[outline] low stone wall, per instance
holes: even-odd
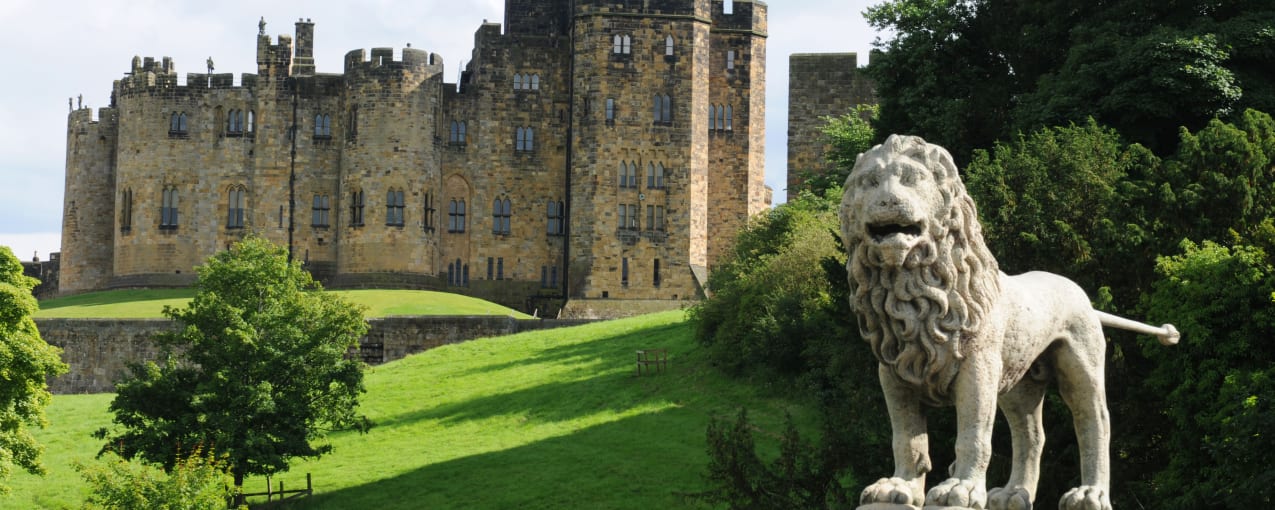
[[[36,319],[37,326],[45,342],[63,349],[62,359],[69,365],[69,373],[49,380],[50,391],[57,394],[113,392],[115,383],[126,373],[128,364],[158,360],[159,350],[152,338],[158,333],[175,330],[176,324],[168,319],[138,319],[116,320],[90,319]],[[525,331],[578,325],[593,322],[588,320],[521,320],[508,317],[394,317],[371,319],[369,334],[359,342],[364,346],[379,345],[381,354],[375,358],[383,363],[436,347],[478,338],[507,335]]]
[[[599,299],[570,299],[559,316],[563,319],[612,319],[628,317],[679,309],[685,309],[695,305],[699,301],[646,300]]]

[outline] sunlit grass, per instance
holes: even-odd
[[[378,424],[369,433],[339,432],[329,437],[335,451],[321,459],[295,462],[291,471],[275,477],[291,489],[304,486],[306,473],[312,473],[317,495],[291,503],[293,507],[335,509],[506,508],[698,508],[703,505],[683,495],[704,489],[705,431],[711,415],[732,418],[737,407],[748,406],[760,440],[772,451],[786,409],[802,424],[812,421],[808,408],[775,395],[780,391],[724,377],[708,365],[680,311],[475,341],[442,347],[371,369],[360,410]],[[2,508],[76,508],[84,485],[69,467],[55,471],[53,465],[90,457],[101,447],[87,432],[109,424],[108,396],[56,396],[49,416],[54,425],[37,436],[49,445],[50,477],[42,480],[19,474],[14,494],[0,501]],[[671,360],[667,372],[638,378],[634,374],[635,349],[668,348]],[[264,491],[264,477],[249,478],[247,491]]]
[[[164,306],[184,307],[194,295],[193,289],[125,289],[89,293],[40,301],[40,310],[35,314],[35,318],[101,318],[110,319],[161,318]],[[366,316],[371,318],[395,315],[494,315],[531,318],[525,314],[485,300],[456,294],[428,291],[398,290],[343,290],[334,292],[353,302],[367,306]]]

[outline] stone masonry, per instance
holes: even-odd
[[[792,191],[800,187],[802,173],[824,174],[832,169],[826,158],[828,147],[821,130],[826,123],[825,117],[845,115],[852,112],[857,105],[876,103],[874,84],[858,66],[857,53],[830,53],[826,54],[794,54],[790,56],[788,132],[787,188]]]
[[[448,289],[543,313],[570,299],[682,300],[702,295],[705,275],[749,217],[770,205],[764,178],[766,4],[735,0],[732,14],[725,14],[722,0],[652,0],[620,3],[600,0],[506,0],[505,26],[484,22],[476,32],[473,54],[456,84],[446,83],[443,57],[417,48],[348,51],[341,74],[319,73],[314,64],[315,23],[297,20],[294,37],[258,32],[256,74],[188,74],[181,85],[172,60],[134,57],[128,75],[114,82],[110,107],[72,111],[69,121],[60,290],[65,293],[124,287],[190,285],[195,265],[252,232],[285,246],[328,286]]]

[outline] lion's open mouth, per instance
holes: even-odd
[[[875,242],[879,243],[894,235],[900,235],[909,238],[919,237],[922,233],[922,227],[918,224],[879,223],[866,225],[868,232]]]

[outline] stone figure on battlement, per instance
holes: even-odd
[[[864,489],[859,510],[958,509],[1020,510],[1033,508],[1044,441],[1042,405],[1047,383],[1054,379],[1074,418],[1080,453],[1081,485],[1064,494],[1060,510],[1110,510],[1110,425],[1104,385],[1105,340],[1103,325],[1155,335],[1166,345],[1176,344],[1179,334],[1171,324],[1157,328],[1094,310],[1084,291],[1067,278],[1039,271],[1010,277],[1002,272],[984,242],[973,201],[964,188],[950,153],[917,137],[895,135],[860,156],[846,181],[840,212],[852,300],[862,334],[879,362],[879,374],[891,421],[895,472]],[[958,428],[955,459],[948,478],[926,491],[926,474],[932,471],[923,406],[956,406]],[[1006,484],[987,491],[986,472],[991,456],[991,434],[998,406],[1008,420],[1012,437],[1012,473]]]

